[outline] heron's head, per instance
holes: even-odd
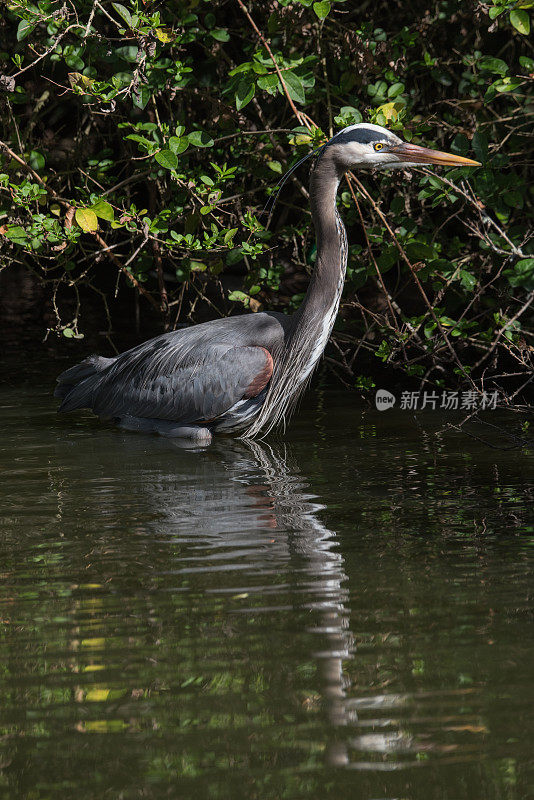
[[[345,128],[335,135],[326,145],[324,152],[328,151],[333,159],[339,173],[355,168],[364,169],[392,169],[423,165],[438,165],[450,167],[463,166],[480,166],[479,162],[456,155],[435,150],[404,142],[394,133],[380,126],[366,123],[359,123]]]

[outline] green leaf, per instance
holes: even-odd
[[[239,83],[235,95],[236,108],[238,111],[245,107],[252,99],[255,93],[255,84],[248,79],[244,78]]]
[[[65,62],[71,69],[79,71],[84,69],[85,65],[84,61],[78,56],[74,54],[69,55],[65,56]]]
[[[388,98],[392,99],[396,97],[404,91],[405,87],[404,83],[395,83],[389,87],[387,94]]]
[[[21,226],[11,226],[6,229],[4,236],[9,239],[18,243],[24,242],[27,238],[27,234],[25,229]]]
[[[214,145],[214,140],[206,132],[202,131],[194,131],[187,136],[190,144],[197,147],[210,147]]]
[[[21,41],[27,37],[33,30],[35,26],[34,24],[28,21],[23,19],[19,23],[17,30],[17,41]]]
[[[377,264],[381,273],[383,273],[390,269],[396,262],[396,257],[394,253],[390,251],[384,251],[377,259]]]
[[[257,84],[259,88],[272,94],[275,92],[279,84],[279,80],[277,74],[269,74],[260,76],[257,80]]]
[[[318,18],[322,20],[326,18],[330,11],[331,7],[331,3],[326,0],[322,0],[321,2],[317,2],[313,3],[313,9]]]
[[[169,138],[169,146],[172,152],[178,155],[184,152],[188,148],[189,144],[187,137],[179,137],[173,136]]]
[[[139,49],[137,45],[127,45],[125,46],[117,47],[114,51],[114,55],[119,57],[123,59],[129,63],[135,63],[139,52]],[[130,80],[130,76],[128,76],[128,83]]]
[[[229,32],[225,29],[215,29],[210,32],[210,35],[216,40],[221,42],[225,42],[229,41],[230,37]]]
[[[82,339],[84,338],[84,334],[78,333],[76,333],[73,329],[69,328],[65,328],[62,332],[65,337],[68,338]]]
[[[509,77],[504,77],[492,83],[488,88],[484,96],[484,100],[488,102],[492,100],[496,95],[498,93],[505,93],[514,91],[521,85],[522,81],[521,79],[516,79]]]
[[[475,288],[477,281],[476,276],[469,272],[465,270],[459,270],[460,281],[465,290],[471,291]]]
[[[455,136],[451,144],[451,152],[464,156],[468,153],[469,149],[469,141],[466,135],[461,133]]]
[[[473,136],[471,144],[476,156],[478,160],[484,163],[486,160],[488,152],[488,138],[482,133],[477,130]]]
[[[153,142],[145,137],[141,136],[137,134],[130,134],[123,138],[134,141],[142,145],[145,149],[149,150],[153,143]]]
[[[225,233],[224,238],[224,243],[227,245],[231,245],[233,237],[234,237],[238,230],[237,228],[232,228],[234,229],[230,229]]]
[[[148,85],[142,84],[137,90],[132,92],[132,100],[134,106],[143,110],[146,106],[151,96],[151,89]]]
[[[231,292],[228,296],[228,300],[235,302],[247,302],[249,299],[248,295],[241,291],[237,290]]]
[[[531,258],[526,258],[518,261],[515,265],[515,269],[520,272],[527,273],[534,271],[534,257],[529,257]]]
[[[177,157],[173,151],[169,150],[162,150],[155,154],[155,160],[162,166],[166,169],[171,170],[175,169],[178,165],[178,161]]]
[[[359,123],[363,121],[363,118],[360,112],[352,106],[343,106],[340,110],[340,114],[333,119],[337,125],[344,127],[350,125]]]
[[[98,230],[98,220],[94,211],[88,208],[77,208],[75,214],[75,219],[84,232],[92,232]]]
[[[240,247],[236,247],[228,252],[226,256],[226,262],[228,266],[232,266],[238,263],[243,259],[243,255],[242,251]]]
[[[534,72],[534,59],[526,56],[520,56],[519,61],[520,65],[528,72]]]
[[[99,200],[91,206],[91,210],[96,214],[96,216],[107,221],[114,221],[114,212],[112,206],[107,202],[103,200]]]
[[[522,34],[527,35],[530,33],[530,19],[528,14],[525,10],[515,9],[510,12],[510,22],[517,31]]]
[[[111,4],[115,10],[122,18],[126,23],[129,28],[133,27],[133,22],[132,17],[128,9],[123,5],[115,2]]]
[[[251,72],[252,68],[251,62],[246,62],[228,72],[228,76],[232,77],[238,74],[242,73]]]
[[[282,166],[280,162],[276,160],[272,160],[268,162],[268,166],[272,171],[277,173],[280,174],[282,173]]]
[[[284,71],[282,74],[284,82],[286,86],[291,99],[301,104],[305,104],[305,94],[303,84],[300,78],[292,72],[288,71]]]
[[[405,247],[406,252],[410,258],[417,260],[427,259],[432,257],[434,253],[432,247],[425,242],[416,240],[410,240]]]
[[[501,59],[494,57],[484,56],[478,60],[478,67],[482,70],[496,74],[506,75],[508,71],[508,65]]]
[[[43,155],[38,151],[32,150],[30,154],[29,162],[32,167],[37,171],[42,170],[45,166],[45,159]]]
[[[530,257],[517,262],[512,269],[506,270],[504,274],[506,275],[511,286],[515,288],[518,287],[522,287],[529,291],[534,290],[534,257]]]

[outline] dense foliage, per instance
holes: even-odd
[[[534,61],[527,0],[350,3],[303,0],[185,2],[13,0],[0,24],[0,101],[1,107],[0,228],[4,270],[22,264],[45,282],[56,317],[53,331],[73,339],[84,335],[84,302],[89,288],[98,294],[109,316],[117,292],[135,294],[141,318],[151,306],[164,328],[246,308],[292,310],[299,302],[316,255],[307,202],[305,165],[283,190],[268,229],[261,209],[285,169],[342,126],[363,120],[389,126],[405,138],[480,159],[483,168],[448,171],[413,169],[410,174],[348,176],[339,196],[351,243],[347,285],[328,363],[347,384],[370,387],[373,363],[395,366],[410,375],[444,385],[504,386],[517,399],[533,373],[533,338],[528,322],[534,298],[534,246],[527,222],[533,194],[529,181]]]

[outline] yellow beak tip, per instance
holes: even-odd
[[[454,156],[451,154],[446,154],[444,155],[449,158],[445,158],[440,162],[444,166],[471,167],[477,167],[482,166],[482,163],[471,159],[460,156]],[[438,160],[436,163],[440,163]]]

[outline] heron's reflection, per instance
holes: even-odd
[[[347,716],[343,662],[351,657],[352,643],[348,623],[346,576],[335,533],[323,525],[319,516],[323,508],[311,491],[304,473],[289,446],[222,439],[205,451],[182,449],[175,441],[100,430],[94,437],[80,438],[70,459],[62,452],[63,464],[70,476],[61,491],[62,515],[70,517],[73,510],[68,498],[78,502],[74,490],[79,469],[86,503],[98,507],[109,528],[118,525],[123,529],[118,539],[102,536],[103,550],[109,557],[110,548],[117,547],[123,559],[128,516],[133,522],[132,547],[144,547],[131,558],[133,569],[146,560],[146,568],[164,575],[187,577],[202,594],[250,593],[251,603],[229,613],[275,613],[283,594],[284,609],[310,618],[303,632],[312,634],[313,649],[309,654],[316,664],[326,715],[333,728],[345,724]],[[346,763],[346,748],[333,741],[326,749],[328,763]],[[162,570],[161,556],[167,543],[178,548]],[[90,535],[91,563],[95,564],[95,540]],[[117,581],[112,572],[105,580]],[[332,740],[338,739],[333,729]]]
[[[254,546],[252,569],[263,573],[283,570],[291,585],[298,574],[298,586],[290,585],[294,606],[315,611],[315,624],[306,628],[317,635],[317,646],[311,655],[317,661],[322,693],[328,718],[333,727],[346,724],[347,718],[343,661],[351,657],[352,640],[348,624],[346,577],[343,556],[339,551],[335,533],[324,526],[317,514],[325,507],[317,502],[288,445],[272,446],[263,442],[226,440],[218,442],[207,451],[193,452],[179,448],[180,460],[187,464],[187,490],[173,492],[166,500],[161,524],[169,531],[190,530],[192,516],[195,523],[194,539],[205,544],[208,536],[212,546],[229,544],[228,536],[233,538],[232,559],[236,557],[236,544],[241,558],[246,558],[247,548],[257,544],[252,531],[269,533],[268,546],[260,553]],[[326,746],[326,760],[331,764],[348,763],[347,748],[345,742],[333,741]],[[236,516],[245,514],[245,531],[236,529]],[[175,480],[182,484],[183,475]],[[280,584],[272,587],[280,591]],[[213,549],[208,554],[211,562]],[[154,490],[157,496],[157,481]]]
[[[298,665],[314,662],[317,676],[308,710],[318,710],[314,690],[320,693],[327,725],[321,730],[330,732],[323,744],[327,764],[374,769],[376,758],[388,757],[381,769],[398,769],[408,754],[418,752],[418,744],[386,712],[403,699],[391,692],[356,701],[352,684],[354,637],[349,627],[348,578],[336,534],[321,521],[325,508],[311,490],[309,477],[314,469],[291,444],[220,439],[206,450],[187,449],[170,440],[99,430],[93,437],[81,436],[67,458],[63,440],[61,457],[67,478],[61,493],[64,517],[73,517],[69,499],[78,504],[77,478],[91,507],[88,517],[95,525],[94,504],[106,524],[94,530],[84,528],[92,568],[99,560],[103,572],[97,579],[115,587],[115,596],[128,598],[136,581],[136,597],[158,598],[148,600],[146,625],[155,629],[154,642],[177,633],[174,619],[166,616],[164,598],[177,591],[195,598],[182,607],[208,618],[201,626],[186,629],[178,647],[203,652],[205,635],[210,647],[216,648],[230,636],[226,665],[231,673],[233,657],[253,630],[254,655],[250,655],[252,666],[270,672],[277,655],[269,649],[280,623],[280,642],[287,643],[287,625],[294,627],[300,648],[299,662],[279,661],[283,672],[298,684]],[[385,715],[378,720],[365,719],[376,704],[383,704]],[[210,621],[210,597],[219,600],[217,619]],[[116,554],[129,574],[116,570],[110,554]]]

